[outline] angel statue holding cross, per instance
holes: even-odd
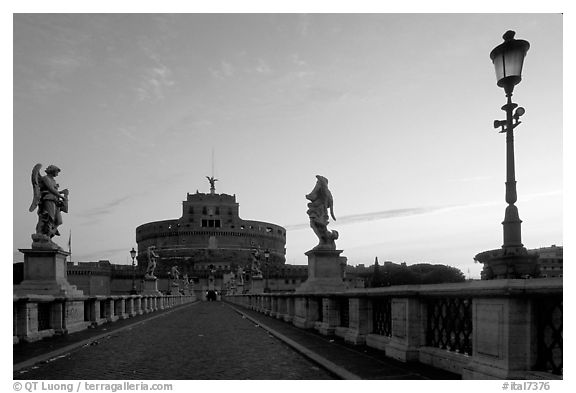
[[[33,200],[29,209],[30,213],[37,209],[38,218],[38,222],[36,226],[36,233],[32,235],[33,244],[31,248],[38,248],[61,249],[57,244],[52,241],[52,237],[60,235],[58,228],[62,223],[62,212],[68,213],[68,189],[60,190],[58,185],[55,179],[61,170],[56,165],[49,165],[45,170],[46,175],[41,177],[40,170],[43,164],[36,164],[32,171],[31,180],[33,188]]]

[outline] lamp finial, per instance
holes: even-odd
[[[503,35],[503,39],[506,41],[509,41],[514,40],[515,35],[515,31],[509,30]]]

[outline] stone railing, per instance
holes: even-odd
[[[384,351],[387,356],[406,362],[416,361],[459,374],[464,379],[562,379],[562,353],[563,287],[562,278],[525,280],[492,280],[450,284],[421,285],[349,290],[344,292],[324,293],[287,293],[232,295],[225,298],[228,302],[258,311],[293,324],[299,328],[315,329],[322,334],[342,337],[346,342],[373,347]]]
[[[21,341],[31,342],[55,335],[72,333],[107,322],[111,322],[192,302],[196,299],[194,295],[145,295],[101,296],[58,297],[43,295],[33,295],[19,296],[13,295],[13,340],[15,344]]]

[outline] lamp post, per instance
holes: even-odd
[[[132,260],[132,288],[130,292],[131,295],[137,294],[137,292],[135,284],[135,258],[137,253],[133,246],[130,252],[130,253]]]
[[[268,285],[269,271],[269,261],[270,253],[269,249],[266,249],[264,252],[265,261],[266,265],[266,272],[265,285],[264,292],[270,292],[270,289]]]
[[[494,64],[497,78],[497,85],[503,88],[507,98],[507,102],[502,108],[506,114],[506,119],[493,121],[495,129],[501,127],[501,133],[506,133],[506,195],[505,199],[508,204],[505,213],[505,218],[503,223],[504,239],[503,249],[523,247],[521,240],[521,222],[517,208],[514,204],[517,200],[515,173],[514,142],[513,130],[521,123],[518,119],[526,112],[523,108],[512,102],[512,93],[514,88],[521,80],[521,75],[524,59],[530,46],[527,41],[514,39],[515,32],[507,31],[503,36],[504,42],[491,51],[490,56]]]
[[[505,217],[503,223],[503,244],[501,249],[483,252],[477,255],[474,259],[484,264],[487,278],[516,278],[528,275],[533,276],[537,273],[535,257],[528,254],[521,241],[521,221],[515,204],[517,197],[515,174],[514,139],[513,130],[522,123],[518,120],[526,111],[511,100],[514,88],[522,79],[522,71],[524,59],[530,46],[526,40],[515,40],[515,31],[507,31],[503,36],[504,41],[490,52],[490,57],[494,65],[497,79],[497,85],[503,88],[508,102],[500,108],[506,113],[506,120],[494,120],[494,128],[501,128],[500,133],[506,133],[506,190],[505,199],[508,204],[505,211]]]

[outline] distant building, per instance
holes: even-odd
[[[530,252],[535,252],[539,254],[539,257],[537,261],[540,271],[540,277],[563,277],[563,247],[559,246],[553,245],[549,247],[544,247],[536,249],[530,250]]]

